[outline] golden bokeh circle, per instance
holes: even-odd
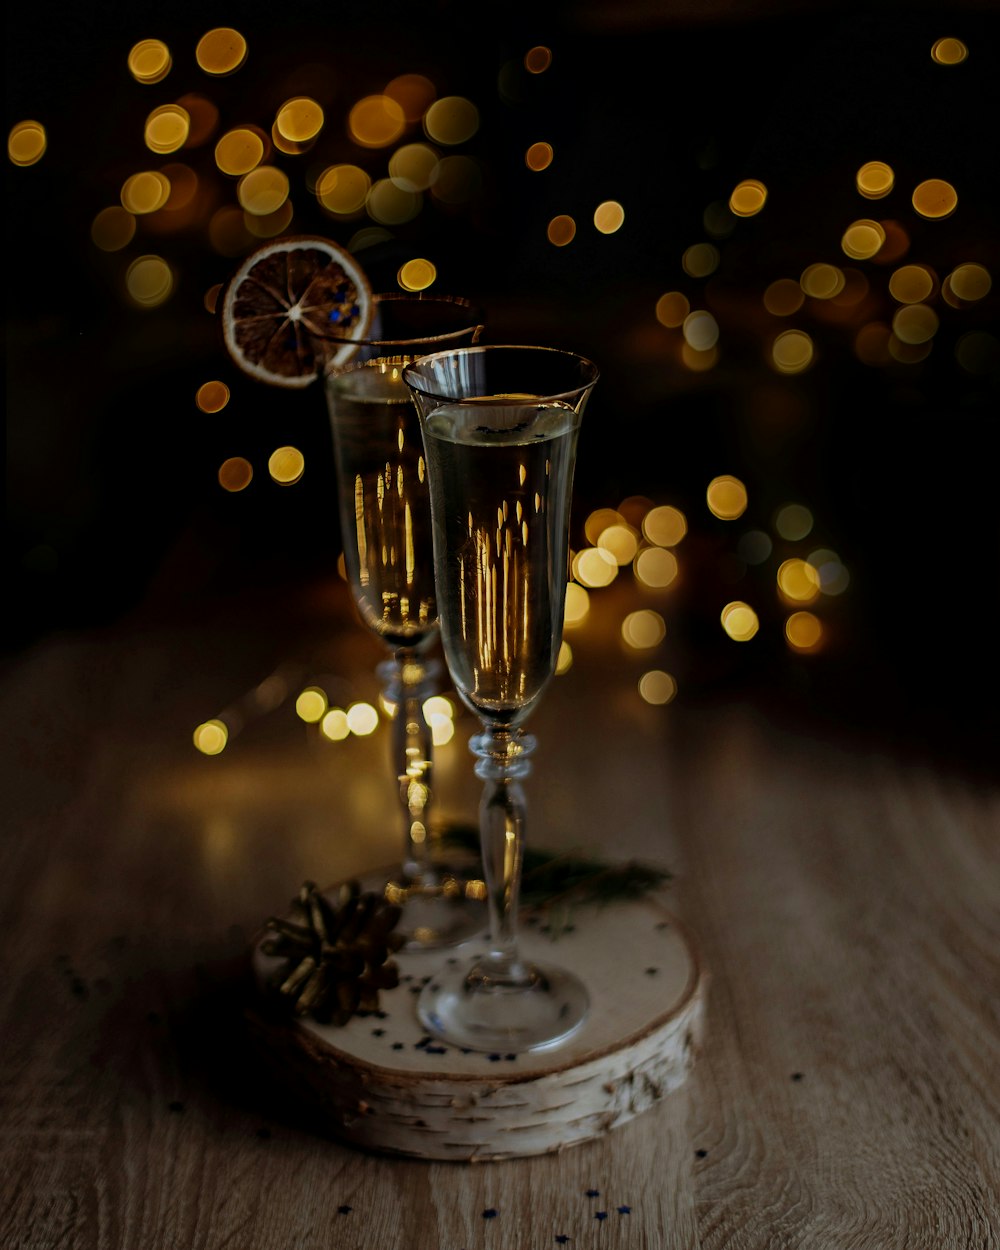
[[[233,73],[243,65],[247,56],[247,41],[240,32],[230,27],[218,27],[210,30],[201,37],[196,45],[195,56],[198,65],[205,72],[214,76],[223,76]]]
[[[650,509],[642,519],[642,533],[646,540],[656,546],[668,548],[679,544],[687,533],[687,522],[683,512],[671,505],[660,505]]]
[[[935,41],[931,49],[931,57],[936,63],[949,66],[959,64],[968,57],[968,48],[962,40],[954,37],[944,37]]]
[[[790,646],[799,651],[812,651],[817,650],[823,639],[823,627],[821,621],[811,612],[801,610],[790,615],[786,620],[784,630],[786,638]]]
[[[886,241],[886,232],[881,223],[870,219],[861,219],[852,223],[845,231],[841,241],[841,247],[845,254],[852,259],[869,259],[875,255]]]
[[[172,59],[168,46],[159,39],[145,39],[136,43],[130,50],[127,61],[129,71],[137,82],[144,84],[157,84],[166,77],[172,66]]]
[[[91,225],[91,237],[97,247],[106,252],[120,251],[130,243],[136,232],[136,218],[122,206],[109,206],[99,211]]]
[[[242,208],[247,212],[257,216],[264,216],[277,212],[288,198],[290,187],[288,176],[280,169],[275,166],[260,165],[243,176],[237,186],[237,197]]]
[[[524,56],[524,66],[531,74],[540,74],[550,67],[552,59],[552,51],[544,45],[535,45]]]
[[[275,482],[281,485],[291,485],[300,481],[304,473],[304,457],[301,452],[293,446],[287,445],[278,448],[271,454],[268,460],[268,470],[271,477]]]
[[[677,692],[677,682],[670,674],[663,670],[650,670],[641,677],[638,684],[638,691],[643,700],[652,705],[666,705],[673,700]]]
[[[253,474],[252,466],[246,458],[237,456],[226,459],[218,469],[218,480],[221,487],[228,492],[236,493],[246,488],[252,480]]]
[[[743,642],[751,640],[757,633],[759,629],[759,619],[754,609],[748,604],[742,601],[732,601],[725,606],[720,614],[720,621],[725,632],[734,641]]]
[[[601,203],[595,210],[593,220],[595,228],[602,234],[611,234],[617,232],[624,222],[624,209],[618,201],[609,200]]]
[[[285,139],[294,144],[308,143],[316,138],[323,126],[325,119],[323,109],[314,99],[304,96],[290,98],[278,109],[275,119],[275,125],[279,134]]]
[[[567,215],[557,215],[550,220],[547,227],[547,238],[554,246],[561,247],[565,246],[572,241],[576,233],[576,223],[572,217]]]
[[[813,362],[815,351],[811,336],[803,330],[791,329],[778,334],[771,346],[771,363],[778,372],[788,375],[798,374],[808,369]]]
[[[264,142],[260,134],[248,127],[237,127],[228,131],[217,141],[214,154],[217,167],[224,173],[233,176],[241,177],[257,167],[263,159],[265,154]]]
[[[983,265],[973,262],[959,264],[950,275],[950,284],[953,294],[962,302],[975,302],[985,297],[991,289],[992,281],[990,273]]]
[[[839,267],[822,261],[808,266],[803,272],[800,278],[800,285],[805,294],[813,298],[823,300],[835,298],[842,290],[845,284],[844,274]]]
[[[919,184],[914,190],[912,197],[912,203],[916,212],[927,220],[939,220],[950,216],[956,209],[958,202],[957,192],[950,183],[942,179],[927,179]]]
[[[374,94],[362,98],[353,105],[348,116],[348,130],[352,139],[362,147],[376,149],[391,145],[401,136],[406,126],[406,117],[402,107],[395,99],[384,94]]]
[[[372,184],[368,173],[355,164],[338,164],[327,168],[322,172],[316,182],[315,192],[320,204],[330,212],[347,216],[363,208]]]
[[[680,328],[691,309],[688,299],[683,293],[676,291],[669,291],[660,296],[655,307],[655,314],[658,321],[667,328]]]
[[[397,281],[401,289],[412,292],[416,292],[428,289],[437,278],[437,270],[433,262],[424,258],[413,258],[404,263],[400,268],[397,274]]]
[[[45,153],[47,146],[47,135],[44,125],[34,120],[28,119],[17,123],[11,129],[8,136],[8,157],[13,164],[20,167],[28,167],[38,162]]]
[[[132,214],[141,215],[154,212],[166,205],[171,189],[169,181],[160,171],[142,171],[130,176],[123,185],[120,196],[123,207]]]
[[[766,202],[768,192],[766,186],[758,180],[748,179],[739,183],[731,193],[728,206],[731,212],[738,217],[749,217],[757,214],[762,210]]]
[[[228,404],[230,397],[230,391],[227,385],[219,380],[211,380],[202,384],[197,390],[195,400],[197,407],[203,412],[210,414],[218,413]]]
[[[383,94],[395,101],[403,111],[406,122],[411,124],[419,121],[436,96],[436,89],[434,83],[424,75],[413,73],[406,73],[396,77],[387,84]]]
[[[423,124],[426,135],[433,141],[449,146],[453,146],[466,142],[475,134],[479,127],[479,111],[471,101],[461,96],[447,96],[436,100],[428,107],[423,118]]]
[[[863,197],[870,199],[881,199],[888,195],[894,187],[895,175],[891,166],[882,161],[869,161],[859,168],[856,175],[856,188]]]
[[[938,316],[931,307],[922,303],[911,303],[899,308],[893,318],[892,327],[894,334],[902,343],[913,346],[917,346],[930,342],[939,327]]]
[[[143,255],[132,261],[126,273],[125,283],[127,292],[133,303],[142,308],[149,308],[161,305],[171,296],[174,286],[174,276],[172,268],[162,257],[155,255]]]
[[[783,317],[792,315],[802,307],[805,296],[800,284],[793,279],[783,278],[773,281],[766,289],[763,296],[763,302],[767,311],[773,315]]]
[[[932,294],[936,285],[934,276],[925,265],[910,264],[895,270],[890,277],[888,285],[890,294],[898,303],[911,304],[926,301]]]
[[[633,564],[634,576],[642,585],[655,590],[667,588],[678,578],[679,566],[677,558],[673,551],[667,548],[656,546],[645,547],[638,553]]]
[[[149,149],[158,154],[167,154],[177,151],[185,145],[189,136],[191,119],[186,109],[177,104],[167,104],[153,109],[147,117],[144,132],[144,141]]]
[[[748,495],[745,485],[737,478],[731,475],[720,475],[711,480],[706,491],[706,500],[710,512],[719,519],[730,521],[736,519],[744,513],[748,505]]]
[[[553,161],[554,153],[551,143],[540,141],[531,144],[525,153],[525,164],[530,170],[538,172],[549,167]]]

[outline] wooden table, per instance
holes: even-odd
[[[149,612],[101,632],[47,638],[13,660],[3,676],[4,769],[2,1046],[3,1096],[1,1244],[29,1248],[357,1247],[414,1250],[571,1246],[930,1250],[1000,1246],[999,789],[971,776],[911,762],[821,728],[784,725],[747,700],[651,708],[634,693],[638,664],[611,642],[612,594],[574,635],[575,667],[554,682],[532,726],[541,741],[528,790],[532,837],[545,846],[596,848],[663,862],[674,871],[673,904],[697,934],[711,977],[705,1047],[687,1084],[629,1125],[560,1155],[472,1166],[392,1160],[335,1145],[270,1091],[249,1057],[239,1018],[247,944],[258,925],[308,878],[333,881],[395,858],[398,847],[385,733],[325,744],[284,705],[249,720],[217,758],[193,750],[192,728],[242,697],[283,662],[299,658],[298,680],[332,674],[344,698],[375,698],[375,646],[354,623],[340,587],[287,600],[231,601],[166,619]],[[438,758],[439,821],[473,819],[478,792],[465,742],[473,726],[467,714]]]

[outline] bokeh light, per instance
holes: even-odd
[[[935,277],[925,265],[910,264],[896,270],[890,277],[888,285],[890,293],[897,302],[906,304],[923,302],[931,296],[935,286]]]
[[[968,49],[962,40],[954,37],[944,37],[935,41],[931,49],[931,57],[936,63],[949,66],[959,64],[968,57]]]
[[[778,534],[787,541],[799,541],[810,533],[813,527],[814,519],[811,511],[803,505],[795,503],[783,505],[777,512],[774,521],[774,525]]]
[[[122,186],[120,196],[123,207],[132,214],[141,215],[154,212],[166,205],[171,189],[169,181],[160,171],[143,171],[130,176]]]
[[[836,596],[842,594],[848,587],[850,580],[849,573],[836,552],[824,547],[811,552],[807,558],[809,564],[816,570],[819,581],[820,589],[823,594]]]
[[[742,642],[749,641],[757,634],[759,627],[759,619],[754,609],[744,601],[732,601],[725,606],[720,615],[721,624],[726,634],[735,641]]]
[[[843,273],[839,267],[823,262],[819,262],[806,267],[800,278],[800,284],[804,292],[813,298],[823,300],[830,299],[839,294],[843,288],[845,281]]]
[[[374,182],[369,191],[365,205],[368,215],[375,221],[383,225],[400,225],[411,220],[419,214],[424,200],[420,193],[405,190],[396,184],[388,177]]]
[[[423,123],[425,133],[432,141],[449,146],[453,146],[466,142],[475,134],[479,127],[479,112],[475,105],[463,96],[447,96],[434,101],[424,114]]]
[[[372,186],[370,176],[363,169],[353,164],[340,164],[327,167],[316,180],[315,192],[320,204],[331,213],[349,215],[357,212],[363,208]]]
[[[236,456],[227,458],[220,466],[217,475],[220,486],[229,493],[238,493],[247,487],[253,479],[253,467],[245,457]]]
[[[638,548],[638,538],[635,532],[630,526],[622,524],[613,524],[604,529],[599,536],[597,545],[605,551],[609,552],[615,559],[619,566],[624,566],[630,564],[636,555]]]
[[[688,314],[683,323],[683,334],[686,342],[695,352],[709,352],[717,344],[719,336],[719,326],[714,316],[706,310],[695,310]]]
[[[728,521],[734,520],[743,514],[748,505],[748,495],[745,485],[736,477],[729,475],[721,475],[714,478],[707,487],[706,498],[709,511],[717,518]]]
[[[394,101],[402,110],[406,122],[410,124],[418,122],[435,98],[436,90],[434,83],[423,75],[415,73],[405,73],[394,78],[385,86],[384,95]]]
[[[532,74],[540,74],[550,67],[552,59],[552,53],[550,49],[542,44],[533,47],[525,54],[524,61],[525,68]]]
[[[763,303],[768,312],[774,315],[783,317],[792,315],[802,307],[805,296],[800,284],[792,279],[783,278],[773,281],[766,289],[763,296]]]
[[[175,102],[187,112],[190,120],[188,137],[185,146],[189,148],[199,147],[211,137],[219,121],[219,110],[213,102],[205,97],[194,93],[185,93]]]
[[[248,127],[237,127],[227,132],[217,141],[214,154],[217,167],[224,173],[233,176],[243,176],[257,167],[265,157],[265,144],[261,133]]]
[[[405,129],[406,119],[403,109],[396,100],[386,94],[373,94],[360,99],[350,110],[347,123],[349,136],[360,146],[374,149],[386,147],[396,142]]]
[[[817,570],[806,560],[797,557],[793,557],[782,562],[777,572],[776,579],[779,590],[786,599],[798,603],[812,603],[820,594],[820,580]]]
[[[388,163],[388,172],[393,183],[405,191],[416,192],[424,191],[430,188],[436,178],[440,157],[435,149],[424,143],[411,143],[398,148],[391,156]]]
[[[319,722],[320,731],[325,738],[333,742],[343,741],[349,736],[351,731],[346,713],[341,707],[331,708],[325,712]]]
[[[645,548],[638,553],[633,565],[634,576],[641,585],[652,590],[666,589],[677,579],[679,571],[678,560],[671,549],[653,546]]]
[[[602,234],[611,234],[616,232],[622,225],[624,221],[624,209],[618,201],[609,200],[601,203],[595,210],[593,219],[595,228]]]
[[[675,679],[670,674],[663,670],[650,670],[641,677],[638,684],[638,690],[641,697],[644,701],[652,705],[666,705],[673,700],[677,692],[677,685]]]
[[[943,219],[951,215],[957,207],[958,197],[954,187],[943,179],[929,179],[920,183],[914,190],[912,197],[912,203],[916,212],[926,219],[933,220]]]
[[[99,211],[91,225],[91,237],[96,246],[106,252],[120,251],[130,243],[136,232],[136,218],[122,206],[110,206]]]
[[[589,543],[595,546],[598,544],[601,534],[610,526],[627,524],[625,518],[618,510],[606,507],[593,510],[587,517],[584,523],[584,533]]]
[[[776,370],[782,374],[791,375],[803,372],[812,364],[814,356],[814,347],[812,339],[805,331],[793,329],[782,332],[776,337],[771,346],[771,362]]]
[[[763,183],[758,180],[750,179],[741,182],[736,186],[730,196],[729,205],[730,212],[739,217],[748,217],[758,214],[763,208],[767,198],[767,189]]]
[[[431,261],[423,258],[413,258],[402,265],[397,274],[397,282],[403,290],[414,292],[426,290],[433,284],[437,277],[437,269]]]
[[[964,302],[975,302],[985,297],[991,289],[992,281],[990,273],[983,265],[976,263],[964,263],[957,266],[950,275],[950,284],[953,294]]]
[[[325,691],[317,686],[311,686],[301,691],[296,699],[295,708],[296,714],[304,721],[311,724],[320,722],[328,708],[328,700]]]
[[[572,573],[575,580],[589,588],[600,588],[611,584],[617,577],[619,566],[612,554],[596,547],[590,547],[576,553],[572,562]]]
[[[19,122],[12,127],[8,136],[8,157],[15,166],[28,167],[38,162],[45,153],[47,145],[47,137],[45,127],[40,123],[30,119]]]
[[[144,140],[147,147],[156,154],[165,154],[175,152],[185,145],[190,131],[190,118],[186,110],[176,104],[166,104],[153,109],[147,117],[144,132]]]
[[[172,57],[166,44],[157,39],[145,39],[136,43],[130,50],[127,61],[129,71],[137,82],[144,84],[157,84],[166,77],[172,66]]]
[[[897,310],[893,318],[892,325],[893,332],[903,344],[918,345],[929,342],[937,332],[939,321],[937,314],[926,304],[916,303],[905,305]]]
[[[895,175],[893,169],[886,163],[879,161],[870,161],[861,166],[856,175],[856,187],[861,195],[869,199],[881,199],[888,195],[894,187]]]
[[[170,185],[170,193],[164,208],[167,213],[178,213],[192,204],[198,192],[199,186],[198,176],[190,166],[179,162],[172,162],[163,166],[161,172],[167,179]]]
[[[666,634],[665,622],[660,614],[650,609],[641,609],[630,613],[625,618],[621,627],[621,635],[627,645],[636,649],[647,649],[657,646],[664,638]]]
[[[243,65],[247,56],[247,42],[241,33],[231,27],[218,27],[210,30],[201,37],[196,46],[195,55],[197,63],[203,71],[214,76],[223,76],[233,73]]]
[[[687,248],[683,254],[681,260],[682,267],[689,276],[700,278],[707,277],[716,270],[720,262],[720,252],[714,245],[707,243],[698,243]]]
[[[277,111],[274,124],[279,134],[291,143],[298,144],[308,143],[316,138],[324,124],[324,113],[322,107],[314,100],[304,95],[287,100]]]
[[[822,622],[812,613],[804,610],[791,614],[786,620],[784,630],[786,639],[791,647],[798,651],[808,652],[817,650],[822,642],[823,634]]]
[[[304,471],[304,458],[301,452],[293,446],[288,445],[277,448],[268,459],[268,470],[271,477],[275,482],[281,485],[291,485],[297,483],[302,478]]]
[[[561,675],[567,672],[572,666],[574,657],[572,649],[569,643],[565,639],[561,641],[559,651],[557,655],[555,670],[555,675]]]
[[[548,168],[552,163],[554,154],[552,146],[546,142],[540,141],[531,144],[525,153],[525,163],[529,169],[536,172]]]
[[[230,390],[226,384],[217,380],[211,380],[202,384],[197,390],[195,400],[197,407],[203,412],[210,414],[218,413],[228,404],[230,397]]]
[[[660,505],[650,509],[643,518],[641,525],[643,535],[649,543],[661,547],[673,547],[683,539],[687,532],[687,522],[683,512],[671,505]]]
[[[193,733],[193,743],[197,750],[203,754],[213,756],[222,752],[227,745],[229,734],[228,726],[221,719],[213,719],[198,726]]]
[[[264,239],[274,238],[287,230],[294,214],[294,207],[290,199],[286,199],[284,203],[276,210],[270,213],[260,214],[245,213],[245,223],[248,230],[255,238]]]
[[[379,720],[377,709],[372,705],[366,702],[359,701],[352,704],[346,709],[346,717],[348,726],[353,734],[363,737],[372,734],[378,726]]]
[[[680,328],[690,311],[690,305],[688,299],[683,293],[676,291],[669,291],[660,296],[655,307],[655,314],[658,321],[667,328]]]
[[[288,198],[290,187],[288,176],[276,166],[260,165],[242,177],[237,187],[237,198],[245,211],[255,215],[262,216],[277,212]]]
[[[558,215],[550,220],[547,227],[547,238],[554,246],[563,247],[570,243],[576,234],[576,225],[574,219],[567,215]]]
[[[859,219],[851,224],[844,233],[841,242],[842,249],[847,256],[855,260],[869,259],[877,254],[886,240],[885,228],[877,221],[870,219]]]
[[[590,607],[590,596],[584,587],[574,582],[570,582],[566,587],[564,613],[564,625],[568,628],[581,624],[588,615]]]
[[[140,307],[147,308],[158,306],[165,302],[173,292],[175,279],[172,268],[162,257],[155,255],[143,255],[132,261],[128,268],[125,280],[126,290],[133,303]]]

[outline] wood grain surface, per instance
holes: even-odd
[[[253,1062],[239,1021],[247,989],[246,951],[260,923],[308,878],[333,881],[395,858],[399,843],[384,733],[327,745],[297,719],[289,703],[247,721],[220,757],[200,757],[190,744],[193,726],[235,703],[285,660],[339,684],[340,699],[375,698],[374,650],[339,599],[306,597],[294,608],[232,603],[198,619],[134,620],[99,633],[50,637],[5,666],[0,693],[4,741],[0,1011],[2,1091],[0,1246],[24,1248],[477,1250],[602,1247],[834,1250],[987,1250],[1000,1245],[1000,906],[1000,787],[823,729],[785,724],[749,702],[651,708],[635,697],[633,664],[610,653],[598,626],[574,639],[575,667],[552,685],[531,727],[541,742],[528,788],[529,838],[544,846],[611,850],[664,862],[675,872],[670,904],[697,934],[711,979],[704,1049],[688,1082],[648,1112],[602,1139],[548,1157],[469,1165],[387,1159],[338,1145],[276,1093]],[[460,716],[454,741],[438,753],[438,821],[472,819],[479,791],[465,746],[472,724]]]

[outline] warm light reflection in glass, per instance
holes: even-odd
[[[935,277],[926,266],[912,264],[901,267],[891,275],[888,285],[890,293],[897,302],[908,304],[923,302],[931,296],[935,286]]]
[[[355,164],[338,164],[327,168],[322,172],[316,182],[315,192],[318,199],[324,208],[333,213],[348,215],[354,213],[363,208],[371,187],[371,180],[368,174]]]
[[[313,686],[302,690],[296,698],[295,709],[297,715],[306,723],[318,723],[326,713],[328,706],[327,695],[322,688]]]
[[[269,458],[268,463],[269,474],[276,483],[283,485],[289,485],[297,483],[304,474],[304,457],[298,449],[292,446],[283,446],[275,450]]]
[[[585,520],[584,527],[584,533],[589,543],[594,546],[598,545],[601,533],[610,526],[626,524],[625,519],[623,515],[615,509],[604,507],[592,511]]]
[[[638,549],[638,539],[634,531],[629,525],[613,524],[602,531],[598,539],[597,545],[614,557],[619,566],[629,565],[634,558]]]
[[[147,148],[158,154],[172,153],[183,147],[188,138],[190,127],[190,118],[186,110],[176,104],[167,104],[154,109],[148,116],[145,124],[144,137]]]
[[[968,49],[962,40],[952,37],[944,37],[935,41],[931,49],[931,58],[940,65],[955,65],[960,63],[968,57]]]
[[[253,472],[250,462],[243,457],[229,457],[223,462],[218,471],[218,480],[221,487],[228,492],[237,493],[246,488],[252,480]]]
[[[379,719],[377,709],[369,703],[363,702],[356,702],[346,709],[347,724],[351,732],[357,736],[363,737],[372,734],[378,726]]]
[[[678,509],[670,505],[660,505],[649,510],[643,518],[641,526],[643,535],[651,544],[661,547],[673,547],[683,539],[687,532],[687,523],[684,514]]]
[[[198,42],[195,52],[196,61],[203,71],[214,76],[223,76],[235,72],[245,62],[247,54],[247,44],[245,38],[235,29],[227,27],[220,27],[207,31]]]
[[[144,84],[154,84],[163,80],[171,69],[172,59],[167,45],[157,39],[146,39],[138,42],[130,49],[127,62],[129,71],[137,82]]]
[[[856,187],[861,195],[869,199],[881,199],[888,195],[894,185],[895,177],[894,172],[888,164],[878,161],[871,161],[863,165],[856,174]]]
[[[677,558],[671,549],[653,546],[641,550],[636,557],[633,567],[634,575],[638,582],[649,589],[664,589],[672,584],[678,576],[679,568]]]
[[[776,578],[778,587],[784,597],[794,602],[811,603],[817,598],[820,592],[820,582],[818,572],[808,561],[795,557],[783,561],[777,572]]]
[[[352,139],[361,146],[368,148],[382,148],[390,145],[398,139],[405,129],[406,119],[403,109],[392,97],[382,94],[376,94],[362,98],[351,108],[348,118],[348,131]]]
[[[748,496],[744,484],[732,475],[719,475],[711,481],[706,492],[707,505],[711,513],[719,519],[730,521],[740,517],[748,506]]]
[[[277,111],[274,124],[279,134],[285,139],[294,144],[308,143],[316,138],[324,124],[324,113],[322,107],[313,99],[303,96],[290,98]]]
[[[814,346],[811,338],[806,332],[799,330],[789,330],[783,332],[776,337],[771,346],[771,362],[778,372],[788,375],[798,374],[806,370],[812,364],[814,356]]]
[[[229,733],[228,727],[222,720],[214,719],[197,726],[193,734],[193,743],[197,750],[203,754],[213,756],[222,752],[227,745]]]
[[[725,606],[720,615],[721,624],[726,634],[735,641],[743,642],[752,639],[759,630],[759,620],[757,614],[751,606],[741,601],[733,601]]]
[[[655,308],[655,314],[658,321],[667,328],[677,328],[681,327],[690,310],[689,302],[686,296],[676,290],[662,294],[657,301]]]
[[[439,160],[438,153],[431,147],[423,143],[411,143],[398,148],[389,159],[388,168],[390,179],[404,191],[417,192],[429,189],[433,183],[437,174]]]
[[[540,45],[532,47],[525,55],[524,60],[525,67],[531,74],[540,74],[550,67],[552,59],[552,52],[547,46]]]
[[[623,621],[621,628],[622,638],[628,646],[637,649],[647,649],[657,646],[664,639],[666,632],[665,622],[660,614],[649,609],[641,609],[628,614]]]
[[[652,705],[666,705],[673,700],[677,692],[676,680],[668,673],[662,670],[651,670],[643,675],[640,679],[638,685],[639,694],[644,701]]]
[[[546,142],[535,142],[530,145],[525,154],[525,163],[529,169],[536,172],[546,169],[551,165],[554,155],[552,146]]]
[[[564,625],[568,628],[575,626],[583,622],[589,612],[590,604],[590,598],[586,588],[571,581],[566,587],[564,617]]]
[[[437,276],[437,269],[431,261],[421,258],[414,258],[404,263],[400,268],[397,274],[397,282],[403,290],[414,292],[425,290],[433,284]]]
[[[758,214],[764,206],[767,196],[767,190],[764,184],[757,180],[749,179],[741,182],[734,188],[729,200],[729,210],[738,217],[748,217]]]
[[[622,225],[624,221],[624,211],[622,205],[616,201],[603,201],[595,210],[593,219],[595,228],[602,234],[610,234],[616,232]]]
[[[606,586],[616,579],[618,571],[617,561],[610,553],[596,547],[591,547],[576,553],[571,564],[573,578],[587,588],[598,588]]]
[[[560,645],[555,668],[555,674],[560,675],[564,674],[572,667],[573,661],[573,654],[571,646],[567,641],[563,640]]]
[[[110,206],[100,211],[95,217],[91,225],[91,237],[96,246],[106,252],[119,251],[128,245],[134,236],[136,228],[136,218],[124,208],[119,206]]]
[[[799,651],[814,651],[818,649],[822,641],[823,629],[821,622],[814,614],[807,611],[798,611],[789,616],[786,621],[784,630],[786,638],[790,646]]]
[[[886,234],[884,227],[878,222],[870,219],[859,219],[849,226],[842,237],[841,246],[845,254],[852,259],[868,259],[875,256],[885,242]]]
[[[807,267],[800,279],[800,285],[806,294],[817,299],[830,299],[840,293],[844,285],[844,275],[838,267],[827,263],[820,262]]]
[[[925,218],[933,220],[946,218],[957,208],[958,198],[954,187],[946,181],[939,179],[929,179],[920,183],[915,189],[912,196],[912,203],[916,212]]]
[[[807,536],[813,528],[814,520],[812,513],[808,508],[801,504],[791,503],[780,508],[776,514],[774,522],[775,528],[780,536],[789,541],[797,541]]]
[[[554,245],[560,247],[565,246],[571,242],[576,232],[576,225],[574,219],[567,215],[558,215],[550,220],[547,229],[547,239]]]
[[[436,96],[436,88],[431,80],[422,75],[414,73],[406,73],[393,78],[385,87],[384,95],[394,101],[402,109],[406,122],[411,124],[419,121]]]
[[[717,344],[719,336],[719,328],[715,317],[709,312],[705,310],[695,310],[686,316],[683,323],[683,332],[686,343],[696,352],[708,352]]]
[[[682,256],[681,262],[683,270],[692,277],[701,278],[707,277],[716,270],[720,261],[720,253],[714,245],[707,243],[697,243],[686,249]]]
[[[351,732],[346,713],[343,709],[336,707],[325,712],[319,722],[320,731],[327,740],[334,742],[343,741],[349,736]]]
[[[791,316],[802,307],[805,298],[800,284],[792,279],[782,278],[771,283],[764,292],[763,303],[768,312],[776,316]]]
[[[15,166],[26,167],[33,165],[41,159],[47,147],[47,138],[44,126],[39,122],[32,120],[24,120],[14,125],[8,134],[8,157]]]
[[[154,255],[145,255],[135,259],[128,267],[125,282],[128,294],[136,305],[146,308],[158,306],[168,299],[174,289],[174,274],[169,264],[161,257]]]
[[[937,314],[926,304],[917,303],[905,305],[896,311],[892,324],[893,332],[902,343],[910,345],[920,345],[930,341],[938,329],[939,321]]]
[[[470,100],[460,96],[447,96],[437,100],[429,106],[424,115],[423,124],[426,135],[433,141],[449,146],[464,143],[474,135],[479,127],[479,111]]]
[[[417,216],[423,204],[422,194],[404,190],[387,177],[374,182],[366,198],[365,208],[369,216],[375,221],[383,225],[398,225],[406,223]]]
[[[963,302],[975,302],[985,297],[991,289],[992,281],[990,273],[983,265],[976,263],[963,263],[956,267],[950,276],[951,291]]]
[[[132,214],[140,215],[157,211],[165,205],[169,197],[171,188],[168,179],[159,171],[144,171],[130,176],[122,186],[120,196],[123,207]]]

